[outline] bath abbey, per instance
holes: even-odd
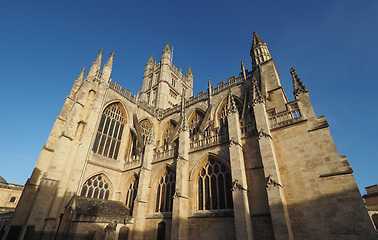
[[[2,234],[2,240],[62,239],[167,240],[215,239],[258,240],[363,240],[378,239],[366,210],[346,156],[339,155],[332,138],[325,115],[316,116],[310,100],[311,89],[306,88],[306,80],[300,78],[293,67],[287,70],[292,74],[293,89],[285,89],[294,94],[294,101],[289,101],[280,81],[277,69],[266,42],[254,32],[250,52],[252,65],[241,63],[241,69],[235,69],[236,75],[220,83],[208,82],[208,88],[193,96],[194,72],[190,67],[185,72],[173,65],[169,43],[165,46],[160,60],[151,55],[146,64],[141,89],[134,95],[111,77],[114,53],[102,64],[102,49],[86,74],[83,68],[67,97],[22,194],[11,221]]]

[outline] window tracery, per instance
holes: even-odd
[[[110,193],[110,187],[104,176],[101,174],[93,177],[87,180],[83,186],[82,189],[80,196],[84,197],[93,198],[104,199],[108,200]]]
[[[135,176],[134,180],[129,186],[128,191],[127,189],[126,199],[125,203],[126,205],[130,210],[130,214],[132,215],[134,204],[134,203],[137,193],[139,181],[139,177],[137,176]]]
[[[174,134],[174,130],[176,127],[176,123],[172,121],[170,121],[167,126],[163,136],[163,144],[164,146],[168,146],[169,144],[169,140],[171,136],[172,138],[172,134]]]
[[[115,103],[108,106],[104,111],[102,115],[97,133],[93,147],[93,152],[97,153],[106,157],[117,159],[121,141],[122,137],[122,134],[124,126],[124,116],[120,103]]]
[[[201,210],[233,209],[232,195],[231,191],[232,185],[231,175],[230,171],[226,165],[217,160],[210,158],[207,164],[202,168],[198,181],[198,209]]]
[[[168,168],[166,172],[162,177],[159,182],[157,189],[156,210],[156,212],[171,212],[172,210],[173,201],[173,197],[175,190],[175,180],[176,176],[175,173],[172,169]]]
[[[136,159],[140,154],[141,152],[140,145],[134,132],[130,131],[130,140],[129,149],[127,152],[127,157],[126,158]],[[148,119],[145,119],[139,122],[140,131],[142,136],[142,138],[144,143],[145,143],[152,125]]]
[[[228,128],[228,124],[227,117],[228,113],[227,108],[227,98],[224,102],[222,107],[221,110],[219,118],[220,128],[221,131],[226,131]],[[242,104],[238,101],[240,100],[236,100],[236,98],[234,98],[235,102],[235,104],[237,108],[239,115],[239,119],[243,118],[242,117],[242,113],[243,109]]]
[[[204,117],[204,114],[201,112],[196,110],[194,113],[194,115],[192,117],[189,121],[189,132],[191,138],[199,132],[199,129]]]

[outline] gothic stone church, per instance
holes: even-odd
[[[158,63],[151,57],[145,65],[142,89],[135,95],[110,78],[113,60],[113,51],[101,71],[102,49],[85,77],[83,69],[72,88],[45,144],[32,174],[28,180],[13,218],[2,239],[99,239],[160,240],[221,239],[254,240],[285,239],[306,240],[333,239],[376,239],[375,232],[365,209],[350,166],[345,156],[340,156],[333,141],[326,118],[315,114],[306,88],[294,68],[290,69],[295,100],[289,102],[280,81],[278,72],[267,45],[255,32],[251,48],[252,70],[247,70],[242,61],[240,74],[213,86],[209,79],[207,90],[193,97],[193,75],[190,67],[185,75],[172,64],[170,48],[167,44]]]

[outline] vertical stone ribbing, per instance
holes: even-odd
[[[277,240],[284,240],[293,239],[293,235],[292,231],[285,198],[280,175],[276,160],[272,138],[270,137],[270,133],[266,111],[264,103],[258,102],[253,107],[255,118],[257,128],[259,132],[258,138],[260,151],[266,180],[266,185],[268,200],[271,216],[275,238]]]
[[[140,171],[138,187],[137,194],[134,205],[133,216],[135,216],[134,224],[133,237],[132,239],[137,240],[143,240],[144,238],[145,224],[145,220],[147,213],[148,206],[147,206],[149,183],[151,179],[151,165],[153,157],[153,150],[154,146],[151,134],[146,142],[143,158],[142,166]]]
[[[249,204],[248,200],[247,191],[247,183],[245,169],[243,152],[242,149],[241,134],[238,111],[232,98],[234,98],[229,93],[228,106],[228,115],[227,119],[228,123],[229,144],[229,148],[231,171],[233,185],[232,192],[233,199],[234,215],[236,238],[238,240],[252,240],[253,236]]]
[[[189,163],[189,132],[186,121],[184,106],[183,105],[183,110],[182,125],[180,129],[179,138],[179,145],[177,161],[176,168],[176,187],[173,201],[172,220],[171,240],[188,240],[188,195]],[[184,101],[181,103],[184,104]]]

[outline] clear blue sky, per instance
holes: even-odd
[[[108,58],[111,51],[115,51],[112,79],[135,93],[141,84],[145,64],[152,52],[158,60],[167,41],[174,47],[173,63],[178,67],[182,66],[185,73],[190,64],[194,75],[195,93],[206,90],[208,77],[215,84],[239,73],[241,60],[251,70],[251,60],[249,54],[253,31],[257,32],[268,45],[281,75],[281,81],[290,100],[293,100],[291,77],[288,69],[294,65],[299,76],[309,90],[311,100],[317,115],[325,115],[340,155],[346,155],[355,172],[355,177],[361,192],[365,192],[364,187],[378,183],[377,173],[378,163],[377,119],[378,89],[376,69],[378,65],[378,1],[353,1],[349,0],[327,1],[218,1],[14,1],[3,1],[0,10],[0,77],[1,81],[0,154],[0,174],[10,183],[24,184],[29,177],[65,99],[82,67],[89,68],[101,48],[104,48],[104,61]]]

